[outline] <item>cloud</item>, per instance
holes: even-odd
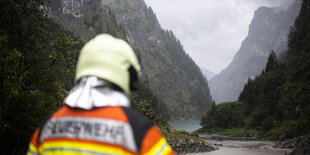
[[[291,0],[272,0],[274,1],[266,0],[145,0],[146,4],[153,9],[159,21],[164,29],[172,30],[176,36],[181,42],[186,51],[194,60],[197,64],[214,72],[218,73],[230,64],[234,55],[240,47],[242,41],[246,36],[248,31],[248,27],[254,14],[254,11],[260,6],[279,6],[284,2],[293,1]]]

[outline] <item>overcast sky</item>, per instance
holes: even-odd
[[[254,14],[254,11],[260,6],[277,6],[294,0],[145,0],[146,4],[152,8],[156,15],[162,27],[167,30],[172,30],[176,36],[181,42],[186,51],[194,60],[197,64],[215,73],[218,73],[229,65],[233,57],[240,47],[242,40],[244,40],[248,32],[248,27]]]

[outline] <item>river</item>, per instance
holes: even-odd
[[[273,148],[273,147],[275,143],[271,141],[267,141],[239,140],[241,141],[235,140],[225,140],[221,141],[208,139],[207,142],[212,145],[218,148],[218,150],[210,152],[195,153],[189,154],[187,155],[284,155],[288,154],[293,150],[283,149],[279,149]],[[170,125],[175,129],[180,130],[184,130],[190,132],[194,131],[200,128],[202,128],[201,127],[198,120],[176,120],[178,121],[174,121],[170,122]]]
[[[184,130],[190,132],[192,132],[200,128],[201,128],[200,123],[200,121],[198,120],[176,120],[172,121],[168,124],[170,124],[172,128],[179,130]]]

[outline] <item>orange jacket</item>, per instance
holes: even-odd
[[[160,154],[174,154],[164,138],[156,127],[152,126],[147,119],[130,108],[117,106],[110,106],[97,108],[90,110],[86,110],[74,108],[70,108],[69,106],[65,106],[56,112],[44,123],[40,129],[36,129],[29,146],[29,149],[27,155],[35,155],[39,154],[44,155],[60,154],[67,155],[74,155],[127,154],[129,155],[134,154]]]

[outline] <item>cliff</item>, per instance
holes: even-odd
[[[208,84],[201,72],[199,68],[195,63],[185,52],[181,44],[171,31],[163,30],[158,22],[156,17],[151,8],[148,8],[143,0],[55,0],[45,8],[50,12],[52,16],[56,17],[57,21],[63,25],[68,29],[81,37],[85,41],[100,33],[106,32],[125,39],[133,46],[137,54],[142,65],[142,80],[167,107],[172,119],[199,118],[209,107],[211,100]]]
[[[245,83],[247,82],[248,78],[253,78],[257,75],[260,74],[265,67],[267,61],[267,57],[273,49],[278,55],[287,48],[287,37],[291,27],[295,19],[298,14],[301,2],[297,1],[288,8],[280,8],[282,7],[275,8],[261,7],[255,11],[254,17],[249,27],[248,35],[243,41],[239,50],[234,57],[230,65],[209,81],[210,86],[211,94],[214,100],[218,103],[232,101],[236,101]]]

